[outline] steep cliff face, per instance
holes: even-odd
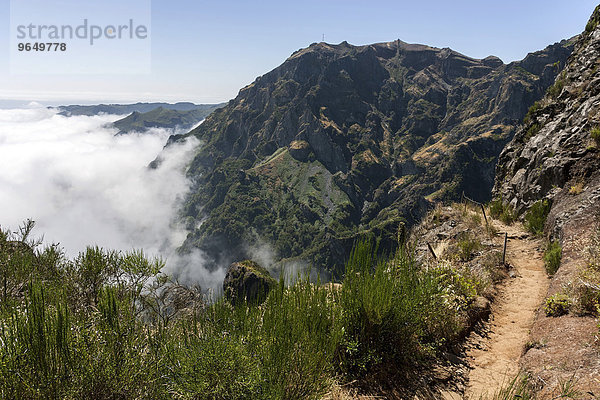
[[[531,104],[542,96],[571,52],[571,43],[565,41],[529,55],[523,60],[506,65],[496,57],[475,60],[453,51],[395,41],[365,46],[314,44],[295,53],[283,64],[246,87],[225,107],[216,111],[199,127],[186,135],[170,138],[174,141],[193,135],[202,142],[188,171],[196,184],[184,210],[191,231],[184,247],[200,247],[220,262],[248,255],[246,244],[262,240],[271,245],[278,258],[302,258],[333,269],[343,263],[347,251],[356,235],[370,233],[382,237],[385,247],[396,241],[399,226],[417,221],[432,200],[456,199],[463,191],[475,199],[486,200],[492,188],[497,157]]]
[[[531,109],[514,138],[501,154],[498,164],[494,195],[510,205],[521,215],[537,201],[546,199],[551,206],[544,226],[549,238],[562,246],[562,258],[559,269],[553,276],[547,296],[550,302],[554,294],[562,297],[570,309],[569,314],[558,317],[548,316],[540,308],[531,331],[531,343],[537,343],[522,356],[521,366],[534,377],[539,398],[554,398],[561,385],[570,380],[587,393],[600,392],[600,360],[597,346],[589,344],[596,342],[598,333],[596,306],[600,300],[600,271],[599,266],[600,244],[599,226],[600,220],[600,112],[600,5],[594,12],[584,32],[579,38],[566,66],[544,98]]]
[[[563,193],[567,183],[574,180],[582,184],[589,179],[598,169],[598,147],[600,136],[593,137],[592,132],[600,126],[600,71],[598,67],[600,51],[600,32],[597,28],[597,13],[596,11],[586,29],[577,42],[574,51],[567,64],[543,99],[532,106],[515,136],[502,152],[498,163],[494,194],[513,206],[520,215],[536,201],[546,197],[551,199]]]

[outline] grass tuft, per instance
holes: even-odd
[[[591,137],[594,141],[596,145],[596,146],[600,146],[600,127],[595,127],[591,129],[590,134]]]
[[[511,225],[516,219],[516,214],[514,210],[510,205],[503,202],[501,198],[499,198],[491,201],[489,206],[490,214],[493,218],[501,220],[504,224]]]
[[[544,310],[547,316],[554,317],[558,317],[564,315],[568,313],[571,307],[572,303],[569,297],[565,294],[561,293],[557,293],[546,299]]]
[[[532,233],[539,235],[543,234],[544,230],[544,226],[551,207],[550,202],[546,199],[540,200],[534,203],[526,213],[524,218],[526,228]]]
[[[553,241],[548,243],[544,255],[544,262],[546,270],[549,275],[554,275],[558,270],[560,266],[562,254],[562,247],[558,241]]]

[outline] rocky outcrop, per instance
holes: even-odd
[[[231,264],[228,269],[223,284],[223,291],[225,298],[234,303],[243,302],[254,303],[262,303],[266,298],[270,290],[276,285],[276,281],[270,276],[269,272],[253,261],[247,260]]]
[[[311,152],[310,144],[308,142],[300,140],[302,141],[294,141],[290,143],[289,148],[290,155],[297,160],[303,162],[308,161],[309,156]]]
[[[555,398],[566,382],[574,382],[579,391],[590,393],[600,393],[600,364],[597,347],[588,345],[598,339],[597,319],[592,315],[595,304],[589,300],[598,296],[597,287],[599,282],[593,264],[593,255],[599,248],[598,228],[600,212],[600,73],[598,66],[600,62],[600,5],[594,12],[565,67],[544,98],[531,109],[514,138],[501,154],[498,164],[494,195],[510,205],[522,216],[537,200],[548,199],[552,205],[545,223],[545,232],[550,240],[558,241],[562,247],[562,258],[559,269],[553,276],[547,296],[559,293],[574,303],[578,311],[557,317],[547,316],[540,307],[531,331],[532,348],[527,348],[521,359],[521,367],[531,375],[539,398]]]
[[[353,46],[345,42],[338,45],[319,43],[296,52],[283,64],[246,87],[225,107],[216,111],[200,126],[188,134],[170,138],[170,143],[194,135],[202,143],[188,169],[194,188],[183,211],[190,229],[184,248],[199,247],[221,264],[249,256],[247,249],[259,239],[270,243],[276,259],[302,258],[317,266],[339,271],[355,238],[360,235],[382,235],[382,250],[397,244],[398,230],[419,220],[433,201],[458,199],[463,191],[476,200],[487,200],[493,184],[497,157],[531,104],[542,96],[571,51],[571,42],[564,41],[527,56],[524,60],[506,65],[495,56],[479,60],[467,57],[452,50],[405,43],[398,41],[364,46]],[[248,179],[238,180],[239,169],[245,170]]]
[[[598,143],[592,136],[592,131],[600,126],[600,71],[598,67],[599,60],[600,30],[588,28],[577,42],[574,53],[544,98],[532,107],[514,138],[501,153],[498,164],[494,191],[495,197],[500,197],[520,214],[529,208],[534,202],[543,198],[553,199],[564,189],[567,182],[575,180],[588,180],[600,166],[598,159]]]

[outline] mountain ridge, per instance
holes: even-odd
[[[115,135],[121,135],[136,132],[143,132],[150,128],[163,128],[188,130],[198,123],[199,123],[220,106],[218,104],[213,106],[203,107],[187,110],[177,110],[166,108],[160,106],[148,112],[144,112],[134,111],[126,117],[112,123],[111,126],[120,131]]]
[[[130,104],[108,104],[86,105],[68,105],[49,108],[58,110],[60,115],[69,116],[85,115],[90,116],[102,113],[117,115],[129,114],[135,112],[146,113],[160,107],[171,110],[180,111],[188,111],[198,109],[212,109],[223,105],[225,103],[213,104],[196,104],[189,102],[165,103],[159,102],[147,103],[139,102]]]
[[[542,96],[571,51],[572,40],[551,45],[541,51],[529,54],[523,61],[506,64],[492,56],[479,61],[448,49],[438,49],[423,45],[410,45],[400,41],[364,46],[315,44],[295,52],[283,64],[241,89],[237,97],[209,116],[203,124],[187,134],[171,137],[169,143],[194,135],[202,143],[188,169],[188,175],[195,183],[183,211],[190,233],[182,249],[201,248],[218,262],[248,255],[248,244],[263,240],[271,244],[277,259],[300,258],[319,266],[334,265],[339,268],[357,235],[383,236],[383,248],[390,248],[397,242],[399,230],[418,221],[433,201],[457,199],[463,191],[477,200],[487,200],[493,183],[496,158],[531,104]]]

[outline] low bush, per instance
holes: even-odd
[[[549,275],[553,275],[556,273],[560,266],[562,254],[562,247],[558,241],[552,241],[547,244],[544,255],[544,263],[546,270]]]
[[[464,232],[459,236],[457,244],[458,250],[457,257],[462,261],[469,261],[472,257],[474,252],[480,249],[481,243],[469,232]]]
[[[523,138],[523,140],[525,143],[538,134],[541,128],[541,127],[538,123],[534,123],[528,128]]]
[[[552,86],[550,86],[547,90],[547,95],[552,98],[555,99],[559,96],[563,89],[566,84],[566,79],[564,73],[562,73]]]
[[[493,218],[501,220],[504,224],[511,225],[516,219],[516,214],[514,210],[510,205],[503,202],[501,198],[499,198],[491,201],[489,206],[490,214]]]
[[[584,314],[597,315],[598,307],[600,304],[600,231],[596,231],[595,235],[592,236],[590,245],[586,248],[588,255],[588,263],[586,268],[583,268],[579,271],[577,283],[574,288],[577,301],[578,311]]]
[[[575,289],[575,293],[577,300],[578,311],[583,314],[597,315],[598,306],[600,305],[600,274],[596,271],[587,270],[580,273],[580,280]]]
[[[568,313],[571,307],[572,303],[569,297],[566,294],[558,293],[546,299],[544,310],[547,316],[553,317],[557,317]]]
[[[361,379],[376,371],[409,371],[459,338],[462,319],[477,292],[477,283],[469,276],[447,266],[423,267],[409,252],[402,250],[390,258],[382,258],[371,241],[357,242],[346,267],[346,276],[340,288],[326,286],[301,278],[288,285],[281,279],[262,305],[232,304],[224,299],[209,301],[160,273],[161,260],[150,260],[140,252],[120,253],[91,247],[72,260],[67,260],[55,246],[38,251],[36,243],[28,240],[29,233],[17,237],[0,230],[0,264],[5,282],[0,314],[0,398],[22,399],[39,398],[76,398],[291,399],[321,398],[335,381]]]
[[[551,207],[550,202],[546,199],[540,200],[534,203],[526,213],[524,218],[526,228],[532,233],[539,235],[543,234],[545,222]]]
[[[540,101],[537,101],[529,108],[527,113],[523,120],[523,124],[527,125],[528,124],[532,122],[533,115],[539,110],[540,110],[542,106]]]
[[[515,377],[502,386],[503,387],[491,396],[490,400],[512,400],[514,399],[531,400],[535,399],[535,393],[529,381],[529,376],[525,375],[520,375]],[[483,396],[480,400],[484,400]]]
[[[600,20],[599,15],[599,8],[597,7],[591,17],[586,24],[585,33],[588,34],[594,31],[597,27]]]
[[[584,186],[585,185],[581,182],[577,182],[569,187],[568,193],[571,195],[578,195],[582,193]]]
[[[596,146],[600,146],[600,127],[595,127],[591,129],[590,134],[591,138],[593,139],[596,144]]]
[[[360,242],[353,252],[348,263],[346,276],[339,294],[344,317],[344,335],[339,355],[343,372],[351,377],[358,378],[380,368],[404,369],[427,356],[431,356],[441,344],[454,341],[460,329],[454,301],[449,301],[450,293],[456,292],[466,305],[465,294],[458,280],[449,280],[447,273],[439,268],[422,269],[410,255],[402,250],[388,262],[375,257],[376,249],[368,242]]]

